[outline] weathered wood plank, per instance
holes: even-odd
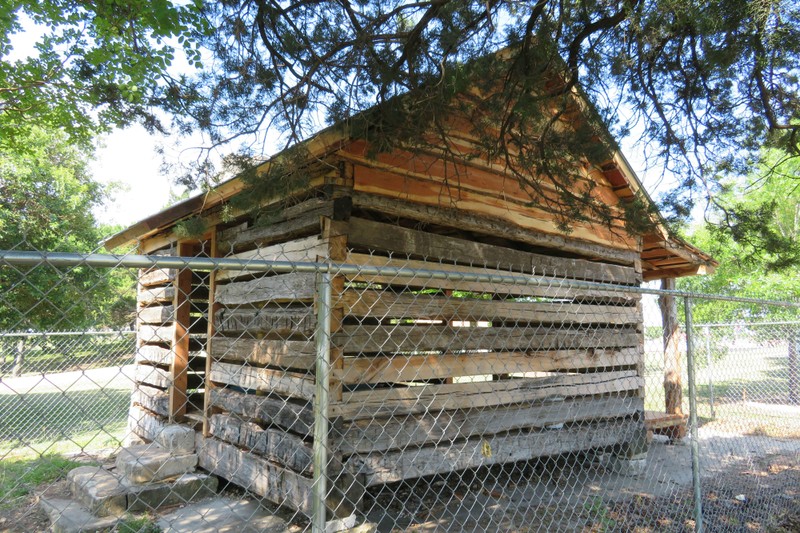
[[[161,326],[140,324],[138,328],[138,338],[140,343],[158,343],[171,345],[174,334],[174,325],[165,326]]]
[[[251,227],[243,230],[225,240],[220,240],[218,247],[220,254],[225,255],[239,252],[251,247],[263,247],[279,240],[287,240],[320,231],[320,217],[331,217],[337,220],[341,220],[348,216],[352,206],[350,197],[333,199],[313,198],[284,208],[272,218],[273,223],[269,225]]]
[[[376,353],[444,350],[451,351],[483,350],[494,351],[512,351],[516,350],[531,351],[602,348],[637,347],[641,336],[632,328],[609,329],[597,328],[579,330],[553,327],[546,328],[530,327],[451,327],[447,325],[420,324],[415,325],[376,326],[346,325],[332,337],[333,344],[347,353]]]
[[[587,258],[606,257],[589,253],[592,244],[601,249],[611,249],[620,251],[618,262],[623,262],[622,257],[637,249],[639,243],[625,230],[621,216],[613,220],[610,227],[603,222],[585,223],[578,221],[572,225],[570,235],[566,238],[554,219],[552,213],[525,202],[511,200],[501,194],[495,197],[460,186],[465,177],[456,172],[448,178],[433,176],[428,172],[416,177],[401,175],[394,169],[366,169],[356,165],[355,189],[361,191],[411,201],[436,207],[457,205],[458,209],[482,217],[500,219],[536,233],[552,236],[554,241],[561,236],[566,248],[575,250],[580,243],[588,243],[587,250],[580,254]]]
[[[163,306],[153,306],[140,308],[137,313],[137,317],[141,323],[150,324],[163,324],[172,321],[174,318],[174,307],[171,305],[167,305]]]
[[[339,298],[344,304],[346,314],[362,317],[395,318],[426,318],[430,319],[486,321],[498,320],[512,320],[522,322],[535,322],[569,324],[635,324],[641,322],[641,311],[636,307],[629,307],[580,303],[522,302],[465,298],[451,298],[426,294],[397,294],[385,291],[363,290],[348,290]]]
[[[284,301],[312,300],[315,292],[315,274],[295,272],[291,273],[258,278],[250,281],[234,282],[217,286],[216,302],[221,305],[241,305],[271,301]]]
[[[276,425],[305,437],[313,435],[314,416],[310,405],[302,405],[267,396],[260,396],[232,391],[220,388],[215,388],[210,391],[210,405],[241,416],[257,420],[269,425]]]
[[[449,447],[448,442],[475,436],[487,436],[514,430],[538,428],[564,423],[568,424],[598,419],[627,417],[644,411],[643,399],[635,397],[590,397],[535,405],[527,404],[475,411],[464,410],[435,412],[414,416],[393,417],[388,419],[366,419],[344,424],[341,435],[337,436],[336,443],[340,452],[346,455],[352,453],[368,453],[428,444]]]
[[[347,259],[348,263],[354,264],[440,271],[454,274],[453,279],[435,279],[422,275],[412,278],[392,275],[380,276],[365,274],[347,276],[348,281],[394,285],[406,285],[410,287],[433,288],[484,293],[504,294],[525,297],[547,298],[570,301],[577,300],[589,301],[595,304],[619,304],[628,305],[640,300],[640,295],[617,290],[605,291],[563,287],[559,279],[543,278],[544,283],[536,285],[466,281],[458,279],[457,273],[503,276],[512,273],[493,269],[439,263],[428,261],[400,259],[395,259],[367,254],[349,253]]]
[[[544,351],[425,355],[399,355],[368,357],[349,357],[344,359],[342,371],[333,373],[346,384],[361,384],[436,379],[475,375],[509,374],[533,372],[595,368],[606,368],[638,365],[642,359],[642,352],[639,347],[617,349],[562,350]]]
[[[210,431],[213,436],[242,448],[249,450],[268,459],[302,474],[311,475],[313,467],[313,455],[311,447],[298,437],[286,432],[268,428],[264,429],[255,423],[244,421],[234,416],[219,414],[214,414],[210,420]]]
[[[291,397],[309,400],[313,399],[315,390],[314,380],[304,374],[292,373],[249,366],[245,366],[220,362],[215,362],[212,366],[210,379],[214,382],[237,386],[246,389],[268,392],[273,392]]]
[[[216,332],[229,335],[247,333],[251,335],[257,335],[261,334],[286,336],[293,335],[303,335],[307,337],[313,335],[316,325],[316,317],[312,306],[298,306],[288,307],[269,306],[257,309],[221,309],[216,313],[215,320]]]
[[[645,381],[634,371],[617,371],[612,372],[581,374],[559,374],[543,377],[512,379],[508,380],[413,386],[401,388],[381,389],[343,393],[343,403],[330,405],[330,416],[340,416],[347,420],[373,417],[377,418],[452,409],[484,408],[491,406],[530,402],[563,397],[626,393],[637,390]]]
[[[322,240],[318,234],[312,236],[280,243],[269,246],[235,254],[229,255],[229,259],[283,261],[296,262],[314,262],[320,257],[327,257],[328,243]],[[235,271],[218,271],[217,276],[217,281],[223,281],[247,275],[252,275],[252,273],[244,270]]]
[[[365,484],[368,486],[476,467],[531,459],[535,458],[603,447],[629,442],[638,438],[644,423],[637,420],[612,420],[590,424],[580,424],[558,430],[542,430],[490,436],[485,438],[475,438],[445,446],[411,448],[401,451],[352,456],[346,466],[353,472],[365,476]]]
[[[169,392],[142,384],[137,384],[132,393],[132,403],[143,407],[161,416],[168,417],[170,413],[169,401],[170,397]]]
[[[632,267],[599,263],[578,259],[559,258],[461,239],[358,218],[351,218],[348,246],[409,255],[414,257],[449,261],[470,266],[487,267],[542,276],[573,278],[609,283],[633,285],[641,281]]]
[[[175,292],[174,286],[168,286],[164,287],[153,287],[139,290],[137,297],[137,300],[140,306],[150,305],[156,303],[171,303],[173,300]]]
[[[313,369],[316,359],[316,353],[314,341],[277,340],[238,338],[228,338],[216,336],[212,339],[211,354],[217,360],[221,359],[246,362],[251,364],[268,365],[284,368]]]
[[[150,270],[140,269],[139,280],[139,284],[144,287],[172,283],[176,275],[177,271],[174,269],[156,269]]]
[[[598,244],[584,242],[561,235],[549,234],[523,227],[493,216],[472,214],[462,209],[457,209],[444,205],[427,205],[381,195],[368,193],[356,190],[352,194],[354,207],[378,211],[389,215],[429,222],[435,224],[499,237],[528,244],[581,255],[587,257],[604,259],[630,265],[638,258],[636,252],[606,247]]]
[[[212,437],[198,439],[197,453],[200,467],[210,472],[234,483],[277,504],[287,506],[309,515],[311,511],[311,494],[312,480],[285,468],[279,466],[263,458]]]
[[[170,387],[172,383],[171,375],[170,375],[169,371],[153,366],[140,364],[136,365],[135,374],[135,378],[136,382],[141,383],[162,389],[166,389]]]
[[[169,348],[153,345],[142,345],[137,348],[136,355],[136,362],[140,363],[144,362],[149,363],[165,365],[170,365],[173,357],[173,353]]]

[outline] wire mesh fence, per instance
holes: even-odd
[[[189,242],[144,257],[0,252],[0,270],[6,269],[0,301],[7,324],[33,323],[19,303],[26,291],[47,299],[48,313],[66,304],[76,324],[76,306],[92,317],[102,305],[93,291],[64,300],[34,284],[37,269],[59,273],[59,284],[80,283],[79,273],[136,281],[135,332],[3,332],[0,337],[3,360],[0,395],[0,528],[29,531],[55,526],[74,530],[213,531],[231,528],[283,531],[379,530],[384,531],[797,531],[797,498],[800,487],[800,412],[798,370],[800,318],[796,304],[692,295],[640,286],[641,274],[632,267],[577,260],[543,263],[519,272],[506,264],[444,262],[350,250],[341,262],[316,262],[324,253],[316,237],[244,252],[222,233],[218,244]]]

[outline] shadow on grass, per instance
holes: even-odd
[[[124,426],[127,416],[130,399],[130,391],[117,389],[99,389],[86,391],[31,393],[23,395],[0,395],[0,449],[66,440],[78,442],[80,436],[87,434],[110,433],[118,431],[120,426]]]

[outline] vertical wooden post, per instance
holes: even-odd
[[[188,268],[183,268],[178,271],[174,282],[175,292],[173,299],[174,313],[174,332],[172,345],[173,357],[170,370],[172,385],[170,389],[169,402],[170,422],[181,422],[185,414],[188,401],[187,391],[188,385],[188,370],[190,343],[189,331],[190,327],[190,295],[192,287],[192,271]],[[180,257],[193,256],[194,248],[191,243],[182,242],[178,244],[177,253]]]
[[[328,257],[318,257],[319,261],[345,262],[347,257],[347,223],[324,218],[322,222],[322,238],[328,242]],[[330,312],[331,332],[335,333],[340,328],[344,312],[341,296],[344,290],[344,277],[340,275],[331,275],[331,281],[332,299]],[[341,373],[343,369],[343,358],[341,349],[331,346],[330,351],[331,376],[330,391],[331,402],[341,402],[342,394]]]
[[[677,310],[677,301],[673,295],[662,294],[658,297],[662,316],[664,355],[664,375],[665,409],[666,414],[682,415],[682,390],[680,340],[680,329]],[[675,278],[664,278],[661,285],[662,290],[675,290]]]
[[[206,345],[206,355],[204,379],[203,383],[204,393],[203,420],[202,435],[208,437],[210,433],[209,423],[211,415],[211,390],[214,386],[210,379],[213,361],[211,357],[213,338],[215,332],[214,325],[215,314],[220,306],[215,302],[216,280],[217,270],[212,270],[209,274],[209,284],[207,330]],[[209,244],[209,254],[212,259],[218,257],[217,232],[217,226],[211,227],[211,234]]]

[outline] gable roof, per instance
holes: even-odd
[[[645,280],[711,273],[718,264],[712,257],[676,236],[670,234],[664,221],[659,215],[654,222],[652,230],[642,235],[641,259],[643,275]],[[245,182],[237,175],[206,192],[178,203],[138,222],[110,237],[103,244],[109,250],[147,238],[166,230],[183,220],[219,206],[247,188]],[[642,195],[653,206],[652,201],[643,188],[637,176],[621,153],[616,152],[600,169],[621,202],[629,201],[637,195]],[[332,127],[324,130],[303,143],[310,160],[320,159],[333,154],[353,140],[345,128]],[[258,172],[265,173],[280,154],[260,166]]]

